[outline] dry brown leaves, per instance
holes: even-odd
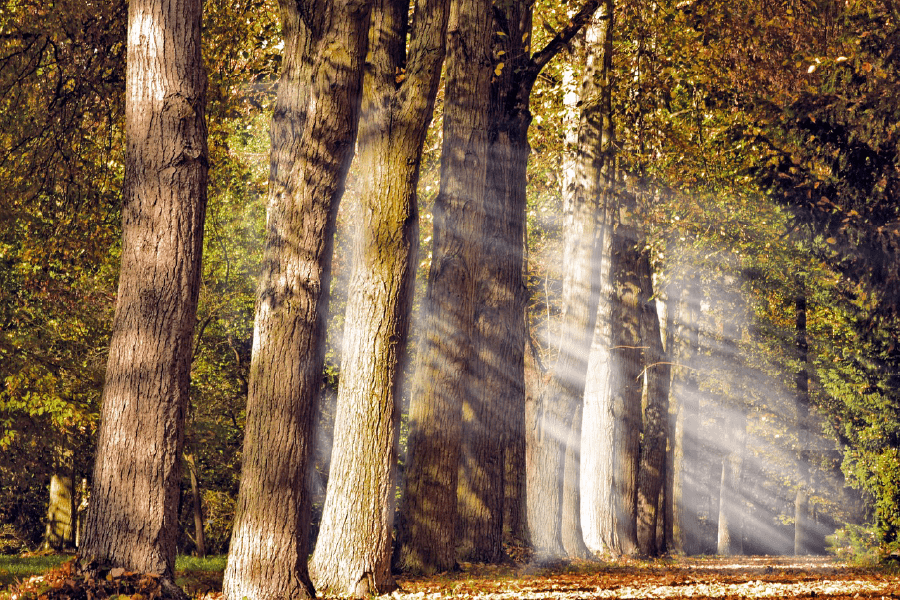
[[[492,600],[545,599],[585,600],[605,598],[708,598],[727,599],[750,598],[887,598],[900,599],[900,576],[871,569],[857,569],[821,557],[738,557],[624,562],[615,564],[587,562],[572,564],[557,570],[518,573],[485,567],[466,566],[461,573],[437,578],[400,579],[403,591],[389,595],[397,599],[480,598]]]

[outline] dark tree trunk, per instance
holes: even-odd
[[[613,282],[613,294],[611,311],[612,331],[612,343],[610,351],[609,384],[613,416],[612,511],[613,522],[608,525],[611,537],[607,542],[607,549],[615,554],[630,555],[638,551],[636,520],[638,477],[640,456],[641,410],[643,358],[641,332],[641,316],[645,294],[639,274],[639,242],[637,228],[633,221],[637,206],[633,195],[623,189],[618,209],[619,221],[614,227],[611,254],[611,275]]]
[[[326,2],[282,0],[281,14],[285,40],[284,59],[272,125],[272,148],[266,240],[258,289],[240,488],[223,591],[232,600],[306,597],[315,595],[307,570],[310,506],[307,478],[313,445],[312,428],[321,384],[325,345],[324,326],[329,295],[333,241],[337,211],[356,138],[370,7],[364,0]]]
[[[317,542],[310,569],[317,587],[338,594],[360,597],[391,592],[396,586],[391,571],[401,385],[419,237],[416,193],[422,147],[431,117],[439,81],[447,22],[448,0],[419,0],[415,18],[408,62],[405,44],[409,3],[405,0],[378,0],[373,8],[370,47],[363,96],[363,112],[368,116],[360,127],[360,170],[364,177],[356,209],[358,229],[346,317],[334,439],[327,493]],[[397,75],[404,66],[407,76],[398,84]]]
[[[641,446],[639,475],[637,533],[640,553],[646,556],[657,556],[661,553],[657,540],[657,532],[663,520],[658,510],[664,484],[671,365],[663,347],[659,318],[652,292],[652,281],[649,251],[645,250],[641,253],[639,268],[642,289],[647,296],[644,300],[641,325],[643,344],[645,348],[646,389],[647,399],[644,414],[643,440]]]
[[[447,38],[446,79],[440,192],[435,202],[433,256],[423,307],[423,329],[411,402],[406,481],[401,514],[399,567],[410,572],[432,573],[452,569],[456,566],[457,520],[457,490],[460,455],[463,402],[469,398],[470,368],[473,355],[475,278],[481,260],[476,243],[482,229],[488,162],[488,113],[486,101],[492,76],[490,51],[491,11],[490,0],[456,0],[451,7]]]
[[[207,155],[205,112],[205,80],[200,51],[200,0],[132,0],[129,5],[126,87],[126,170],[124,192],[122,256],[116,309],[109,354],[90,506],[88,512],[82,554],[129,570],[158,573],[174,594],[174,568],[183,430],[188,393],[192,339],[198,295],[207,181]]]
[[[205,557],[207,552],[206,547],[203,515],[202,510],[202,501],[200,489],[198,473],[194,454],[185,452],[185,461],[188,466],[190,476],[193,520],[194,524],[194,529],[195,555],[201,557]]]

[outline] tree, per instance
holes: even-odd
[[[651,293],[653,288],[649,249],[643,249],[640,256],[639,271],[641,287],[647,294],[641,313],[641,337],[645,355],[645,393],[646,399],[643,420],[643,435],[641,444],[637,501],[637,537],[639,550],[642,555],[653,556],[660,554],[657,532],[662,529],[663,520],[659,510],[665,482],[666,445],[668,437],[669,394],[671,378],[671,363],[668,359],[663,342],[659,316],[656,306],[657,302]]]
[[[409,571],[429,573],[448,570],[456,566],[457,491],[463,401],[470,392],[468,374],[473,355],[475,277],[480,259],[475,242],[481,231],[484,214],[484,198],[488,164],[488,110],[484,100],[489,94],[492,74],[490,53],[491,5],[487,0],[458,0],[451,4],[447,35],[446,74],[440,192],[435,202],[433,255],[423,307],[423,333],[419,346],[414,386],[410,404],[407,470],[401,511],[399,565]]]
[[[565,452],[563,481],[569,485],[562,489],[559,541],[568,556],[583,556],[587,554],[580,525],[580,492],[577,485],[580,476],[581,416],[588,357],[596,319],[601,282],[601,268],[606,210],[601,201],[609,183],[603,175],[609,173],[612,156],[610,87],[609,83],[612,43],[612,2],[604,2],[586,33],[585,66],[579,95],[581,107],[571,172],[564,189],[564,267],[558,356],[540,401],[547,408],[558,407],[558,417],[567,428],[572,439],[545,438],[541,445],[546,446],[546,460],[551,460],[551,453]],[[547,530],[547,535],[535,535],[538,550],[552,554],[556,535]],[[531,501],[536,509],[543,500],[537,489],[531,488],[539,496]],[[554,483],[551,477],[541,477],[536,483]],[[538,526],[539,519],[535,519],[536,530],[543,533],[547,528]],[[561,443],[565,448],[554,447]]]
[[[128,67],[126,77],[126,175],[124,193],[122,258],[118,296],[105,383],[97,455],[82,552],[102,562],[137,571],[159,573],[172,594],[179,593],[174,583],[175,543],[184,417],[188,398],[190,356],[198,290],[206,198],[207,167],[204,80],[200,51],[201,2],[184,0],[139,0],[129,4]]]
[[[320,529],[310,569],[317,588],[359,597],[388,593],[397,587],[391,574],[391,566],[401,388],[418,244],[417,186],[423,145],[430,121],[440,77],[449,6],[449,0],[425,0],[417,2],[410,22],[408,0],[381,0],[373,8],[368,70],[364,79],[363,111],[367,116],[359,132],[360,168],[364,178],[356,208],[357,235],[346,315],[341,372],[330,473]],[[411,34],[408,54],[405,40],[407,31]]]
[[[308,597],[315,593],[306,568],[311,504],[306,481],[312,442],[312,428],[324,361],[324,326],[328,303],[335,220],[356,137],[371,4],[361,0],[326,3],[311,1],[281,2],[281,19],[285,39],[284,58],[272,125],[272,151],[265,247],[258,291],[244,439],[242,473],[228,562],[222,588],[228,598]]]

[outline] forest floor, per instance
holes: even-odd
[[[403,600],[436,600],[446,598],[475,598],[491,600],[589,600],[605,598],[633,599],[648,598],[681,599],[810,598],[836,600],[859,598],[900,600],[900,569],[854,567],[827,557],[703,557],[663,559],[649,561],[627,560],[616,562],[578,561],[558,564],[553,567],[463,565],[460,571],[428,577],[402,577],[398,579],[401,589],[381,598]],[[194,598],[201,600],[223,600],[221,589],[222,572],[216,563],[213,568],[189,565],[178,573],[178,583]],[[35,574],[24,587],[34,590],[59,587]],[[17,597],[17,585],[0,589],[0,599]]]

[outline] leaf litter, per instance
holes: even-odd
[[[550,566],[461,564],[461,571],[428,577],[399,577],[400,590],[378,597],[384,600],[438,600],[448,598],[475,598],[487,600],[571,600],[660,598],[665,599],[690,598],[700,600],[710,598],[731,600],[755,598],[826,598],[830,600],[865,599],[900,599],[900,573],[896,570],[856,567],[825,557],[704,557],[651,560],[585,561],[560,562]],[[33,577],[8,591],[0,592],[0,598],[19,600],[43,598],[62,600],[88,598],[131,598],[137,600],[165,597],[158,584],[158,575],[130,573],[122,569],[114,569],[95,579],[78,581],[78,565],[72,561],[42,575]],[[185,588],[191,597],[201,600],[225,600],[220,590]]]

